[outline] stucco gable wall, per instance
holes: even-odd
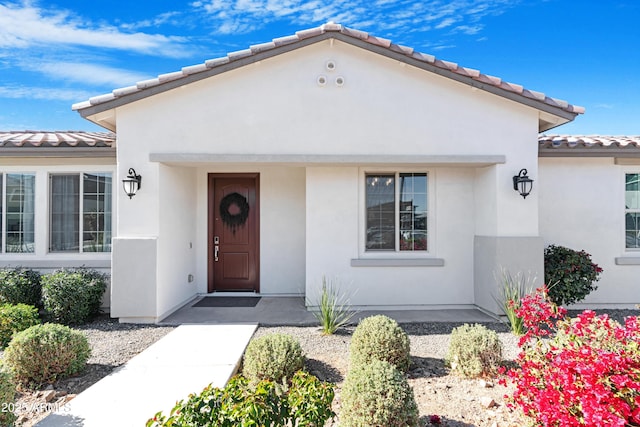
[[[532,145],[537,132],[537,112],[533,109],[437,75],[341,42],[327,40],[126,105],[117,109],[120,148],[133,143],[141,152],[205,152],[255,154],[293,153],[298,154],[491,154],[517,153],[524,145]],[[335,63],[335,71],[328,71],[325,64],[330,60]],[[316,82],[321,75],[327,79],[323,87]],[[344,79],[344,86],[336,86],[338,76]]]

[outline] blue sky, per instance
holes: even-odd
[[[640,135],[640,2],[636,0],[427,0],[250,0],[134,1],[106,0],[76,1],[0,0],[0,130],[102,130],[71,110],[71,104],[144,80],[263,42],[332,21],[373,34],[459,64],[585,107],[588,111],[570,124],[554,129],[549,133],[620,135]]]

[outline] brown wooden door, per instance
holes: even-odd
[[[208,291],[259,291],[259,200],[258,196],[259,174],[209,174],[209,227],[208,240],[209,270]]]

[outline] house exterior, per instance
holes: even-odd
[[[572,120],[585,109],[525,88],[340,25],[330,23],[126,87],[72,106],[84,117],[114,133],[104,143],[112,156],[63,160],[61,165],[27,156],[17,165],[2,157],[3,171],[37,171],[36,210],[42,230],[54,223],[53,215],[38,211],[37,204],[48,206],[54,198],[46,179],[58,171],[95,172],[111,177],[111,286],[109,300],[111,315],[125,322],[157,322],[198,295],[214,292],[254,292],[263,295],[303,295],[312,306],[324,277],[337,280],[356,307],[382,309],[479,308],[497,313],[494,297],[500,288],[495,277],[502,268],[543,278],[543,247],[550,242],[588,251],[605,270],[598,290],[585,303],[621,307],[640,302],[640,294],[635,289],[640,270],[639,139],[588,141],[538,135]],[[40,232],[35,259],[54,263],[82,258],[108,268],[108,253],[55,253],[46,250],[54,232]],[[525,199],[513,188],[513,179],[523,168],[533,181],[533,190]],[[141,177],[140,187],[132,197],[119,187],[133,173]],[[9,260],[19,262],[31,255],[21,254]]]

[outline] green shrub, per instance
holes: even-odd
[[[371,360],[370,363],[353,365],[350,369],[344,382],[341,395],[340,427],[367,427],[372,426],[399,427],[416,426],[418,421],[418,411],[413,392],[404,375],[388,362],[379,360]]]
[[[289,380],[293,377],[294,373],[303,368],[304,364],[304,357],[302,349],[298,341],[288,335],[284,334],[274,333],[257,338],[250,341],[245,352],[243,363],[243,373],[253,385],[262,380],[268,380],[280,382],[285,378]]]
[[[11,305],[13,304],[4,304],[0,306],[0,348],[4,348],[10,341],[14,333],[19,332],[40,323],[38,311],[36,307],[23,304]]]
[[[29,387],[36,387],[46,383],[52,383],[57,380],[77,373],[83,370],[90,355],[90,349],[87,338],[80,332],[63,325],[47,323],[47,324],[33,326],[15,335],[7,347],[4,354],[4,364],[14,376],[16,382]]]
[[[584,251],[578,251],[561,246],[549,245],[544,252],[545,283],[548,287],[548,296],[555,305],[568,305],[582,300],[591,292],[598,288],[593,284],[599,280],[599,276],[603,270],[597,264],[593,263],[589,254]]]
[[[322,383],[315,377],[303,371],[298,371],[293,377],[290,386],[266,380],[259,382],[256,387],[251,387],[247,379],[241,376],[233,377],[223,389],[208,386],[199,394],[191,394],[186,402],[181,401],[176,404],[168,416],[158,413],[146,423],[146,427],[197,427],[208,426],[225,427],[248,426],[282,426],[317,427],[324,426],[327,420],[335,416],[331,406],[334,396],[333,386],[328,383]]]
[[[99,313],[103,295],[106,289],[106,276],[94,270],[81,269],[62,269],[42,277],[42,289],[43,305],[48,317],[55,322],[70,325],[85,323],[89,319]]]
[[[0,269],[0,303],[7,304],[23,304],[41,307],[41,275],[36,271],[20,267],[8,268]]]
[[[316,318],[321,324],[323,334],[328,335],[334,334],[339,328],[349,323],[357,311],[352,310],[348,299],[345,295],[341,294],[337,286],[331,282],[327,283],[327,281],[323,276],[322,287],[319,300],[314,304],[318,306],[319,311],[313,313]]]
[[[10,410],[15,406],[16,387],[10,374],[3,369],[0,369],[0,405],[2,405],[0,412],[0,425],[5,426],[12,426],[16,419],[15,412]]]
[[[382,360],[390,363],[405,373],[409,369],[410,361],[410,342],[407,334],[398,324],[395,320],[383,315],[377,315],[363,319],[354,331],[350,346],[351,367],[360,364],[367,364],[372,360]]]
[[[502,345],[496,332],[488,329],[485,326],[478,324],[473,325],[465,324],[454,329],[451,334],[451,338],[449,347],[445,362],[450,367],[453,372],[468,378],[474,378],[483,376],[490,377],[494,376],[497,372],[502,359]]]

